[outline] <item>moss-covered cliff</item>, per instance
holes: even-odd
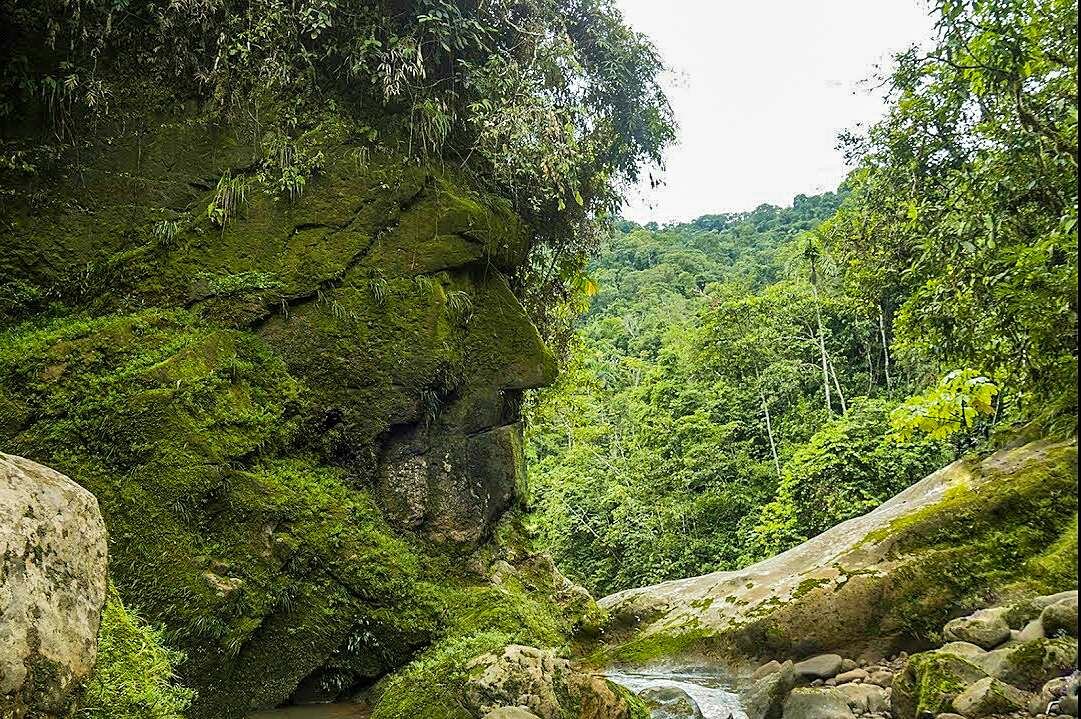
[[[149,135],[118,136],[111,144],[85,150],[78,171],[15,194],[0,220],[4,328],[0,340],[0,445],[57,468],[95,493],[110,532],[111,576],[125,603],[166,628],[169,641],[187,655],[181,678],[197,690],[193,716],[232,716],[297,698],[325,698],[368,686],[437,642],[436,654],[459,662],[512,641],[560,647],[593,604],[527,548],[513,520],[524,486],[517,406],[521,390],[550,381],[555,364],[506,279],[523,260],[527,230],[502,199],[476,192],[450,171],[371,152],[343,137],[324,138],[328,160],[300,197],[282,198],[245,183],[244,155],[227,130],[173,117]],[[382,715],[419,717],[407,696]]]

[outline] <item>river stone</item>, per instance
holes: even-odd
[[[1070,681],[1070,677],[1057,677],[1046,682],[1039,692],[1036,693],[1029,702],[1029,712],[1034,715],[1048,713],[1048,708],[1051,703],[1059,701],[1066,693]]]
[[[894,673],[887,670],[880,670],[872,671],[867,680],[870,683],[884,688],[892,686],[894,677]]]
[[[784,719],[854,719],[854,715],[849,708],[846,697],[833,688],[797,688],[790,693],[784,704],[783,715]]]
[[[1024,642],[1040,639],[1045,637],[1045,635],[1042,624],[1038,617],[1026,624],[1017,637],[1018,640]]]
[[[903,669],[896,674],[892,686],[891,703],[892,713],[895,719],[917,719],[926,715],[934,716],[951,710],[953,700],[963,688],[987,676],[983,670],[956,654],[933,651],[914,655],[908,658]]]
[[[991,649],[1010,639],[1010,628],[1005,617],[1007,611],[1004,607],[980,610],[968,616],[955,619],[946,624],[943,631],[946,638],[952,641],[962,641],[974,644],[984,649]]]
[[[1024,693],[1010,685],[991,677],[986,677],[969,686],[953,700],[953,707],[958,713],[971,718],[982,717],[995,714],[1004,714],[1025,708],[1027,703]]]
[[[94,666],[97,650],[97,634],[106,591],[107,554],[106,531],[95,497],[62,474],[24,458],[0,453],[0,715],[6,719],[66,717],[71,714],[78,690]]]
[[[786,661],[775,670],[758,679],[749,689],[744,692],[743,703],[748,719],[780,719],[786,697],[795,684],[795,676],[792,661]]]
[[[1077,597],[1073,596],[1051,604],[1042,611],[1040,621],[1045,635],[1049,637],[1062,636],[1078,637],[1078,602]]]
[[[651,711],[651,719],[703,719],[702,713],[696,701],[681,688],[673,686],[653,686],[641,690],[637,695]]]
[[[850,709],[857,714],[885,712],[889,710],[888,696],[885,689],[871,684],[845,684],[837,686],[836,690],[844,697]]]
[[[865,681],[870,677],[866,670],[860,668],[856,668],[837,675],[835,679],[838,685],[857,681]]]
[[[823,654],[798,662],[794,667],[795,674],[800,677],[812,679],[827,679],[835,676],[841,671],[843,660],[838,654]]]
[[[1052,678],[1071,672],[1077,665],[1077,641],[1071,637],[1070,638],[1044,639],[1010,645],[978,656],[970,657],[969,661],[982,669],[989,675],[1020,688],[1028,690],[1035,690]]]
[[[984,654],[985,650],[974,644],[962,641],[956,641],[945,644],[937,650],[939,652],[952,654],[963,657],[971,657]]]
[[[758,667],[753,673],[751,677],[752,680],[758,680],[779,670],[783,664],[776,660],[772,660]]]
[[[1070,716],[1077,717],[1078,713],[1079,675],[1075,671],[1067,685],[1065,693],[1059,704],[1059,712]]]

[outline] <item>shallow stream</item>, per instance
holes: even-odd
[[[649,687],[661,686],[666,687],[674,686],[683,690],[697,702],[705,719],[748,719],[739,696],[733,689],[731,683],[715,674],[690,670],[676,670],[668,671],[659,670],[652,672],[639,672],[611,673],[607,675],[610,680],[627,688],[635,693]]]
[[[610,680],[625,687],[635,693],[649,687],[662,686],[673,686],[682,689],[698,703],[705,719],[747,719],[739,698],[728,681],[714,674],[703,671],[685,670],[657,670],[650,672],[644,671],[611,673],[607,675]],[[291,706],[262,711],[249,715],[248,719],[367,719],[368,711],[365,706],[349,703],[335,703]]]

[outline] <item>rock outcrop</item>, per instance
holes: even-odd
[[[0,446],[62,470],[96,495],[110,533],[111,576],[124,602],[153,624],[164,624],[188,659],[179,669],[183,682],[199,691],[191,716],[234,717],[295,699],[330,699],[371,684],[441,639],[486,629],[520,642],[559,645],[593,604],[549,566],[538,566],[512,517],[524,493],[524,472],[518,406],[522,390],[549,382],[556,367],[509,280],[525,260],[530,233],[505,200],[481,191],[468,179],[343,135],[321,140],[325,160],[299,196],[279,196],[254,185],[252,153],[228,128],[210,127],[185,117],[164,117],[151,128],[101,139],[82,153],[80,171],[15,196],[0,209],[0,318],[7,334],[0,350]],[[251,185],[223,199],[220,182]]]
[[[97,635],[107,589],[107,554],[105,526],[95,497],[63,475],[24,458],[0,453],[0,716],[13,719],[71,716],[82,684],[93,668],[97,651]]]
[[[754,660],[801,657],[824,652],[875,659],[906,649],[928,647],[950,618],[983,605],[989,595],[1029,597],[1077,587],[1077,447],[1072,441],[1042,441],[1004,450],[980,461],[959,461],[931,475],[864,516],[849,520],[781,555],[739,571],[717,573],[621,592],[601,600],[613,620],[593,658],[600,663],[644,664],[662,657],[700,654],[734,666]],[[947,635],[993,646],[1012,637],[1009,625],[993,612],[948,625]],[[1068,615],[1050,620],[1067,635],[1072,629]]]
[[[624,692],[604,678],[576,667],[569,660],[556,656],[552,651],[523,646],[511,645],[501,651],[481,656],[471,663],[472,676],[465,690],[466,708],[476,716],[483,716],[501,707],[519,707],[527,710],[541,719],[562,719],[566,717],[580,717],[584,719],[633,719],[637,706],[629,702]]]

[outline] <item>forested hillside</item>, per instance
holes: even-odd
[[[928,441],[904,448],[883,438],[899,377],[895,369],[887,384],[886,356],[875,308],[863,308],[833,286],[823,287],[817,303],[803,255],[808,234],[836,211],[844,194],[796,197],[791,208],[761,206],[752,212],[712,216],[662,228],[621,223],[592,272],[598,290],[578,332],[573,359],[556,386],[538,395],[529,426],[532,491],[538,526],[562,566],[599,593],[748,564],[867,509],[942,463],[948,448]],[[825,407],[818,323],[821,314],[832,406]]]
[[[839,194],[796,198],[791,208],[761,207],[747,214],[706,216],[691,223],[660,228],[621,224],[592,270],[597,292],[577,331],[577,349],[558,384],[535,397],[529,433],[536,527],[564,569],[598,593],[748,564],[790,547],[880,503],[947,460],[994,446],[1019,432],[1069,434],[1076,428],[1077,226],[1076,5],[1049,0],[1030,13],[1016,3],[940,8],[936,48],[927,56],[914,50],[902,56],[889,83],[893,103],[887,117],[866,133],[841,138],[854,168]]]

